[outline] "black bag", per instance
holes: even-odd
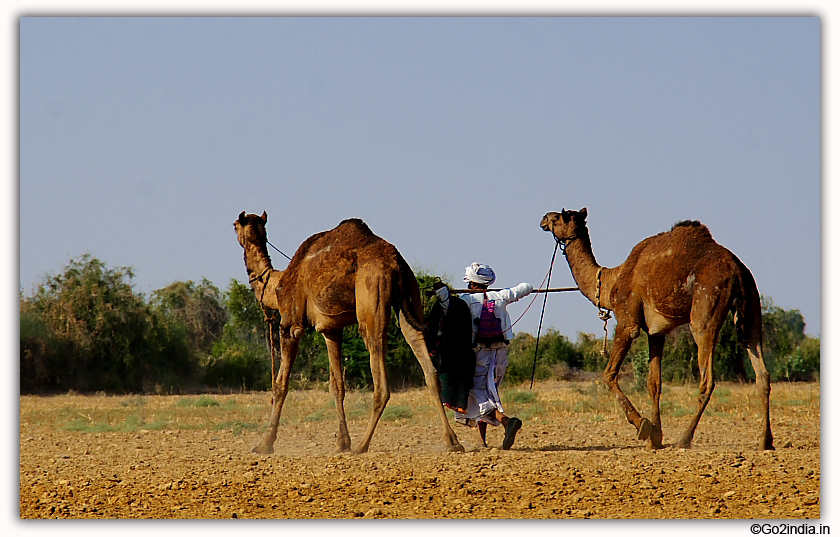
[[[445,315],[441,303],[436,301],[427,317],[425,335],[427,347],[439,360],[439,376],[441,387],[441,400],[444,405],[454,410],[465,413],[475,371],[475,354],[472,348],[472,318],[469,307],[463,300],[455,296],[450,296],[448,309]]]

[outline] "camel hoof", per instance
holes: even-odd
[[[444,438],[443,438],[446,451],[451,452],[465,452],[465,449],[460,442],[454,432],[449,432],[448,434],[444,434]]]
[[[678,442],[678,443],[674,446],[681,449],[690,449],[691,447],[691,440],[685,440],[683,439]]]
[[[261,444],[251,449],[251,453],[256,454],[263,454],[267,455],[269,454],[273,454],[274,452],[273,446],[268,446]]]
[[[773,445],[773,438],[769,435],[765,435],[763,439],[759,442],[759,450],[775,450],[775,447]]]
[[[640,440],[646,440],[650,438],[653,430],[653,425],[647,418],[643,418],[638,429],[638,433],[637,438]]]
[[[466,451],[462,444],[460,444],[460,442],[455,443],[457,444],[447,446],[447,451],[450,452],[464,452]]]
[[[662,443],[662,433],[661,426],[654,426],[649,439],[649,448],[653,450],[663,449],[664,447]]]

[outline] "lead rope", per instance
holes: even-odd
[[[601,306],[600,296],[601,290],[601,279],[603,267],[599,267],[597,272],[596,301],[596,306],[598,309],[598,316],[604,323],[604,344],[601,353],[603,357],[607,355],[608,325],[608,321],[611,317],[610,310]]]
[[[291,261],[293,259],[290,257],[278,248],[268,241],[266,239],[267,244],[268,244],[278,252],[284,256],[287,260]]]
[[[271,405],[273,406],[274,402],[275,384],[275,355],[274,324],[277,317],[269,317],[265,307],[261,305],[264,315],[264,319],[268,325],[269,329],[270,354],[271,356],[271,384],[272,390]]]
[[[262,307],[265,319],[269,326],[269,333],[270,347],[272,371],[271,376],[272,392],[271,405],[273,406],[274,402],[275,382],[275,354],[274,331],[274,324],[276,317],[269,317],[264,306],[262,306],[262,296],[260,302],[261,307]],[[293,259],[271,243],[266,239],[267,244],[269,245],[282,255],[289,261]],[[267,281],[264,285],[262,294],[264,295],[265,289],[267,286]]]
[[[529,389],[533,389],[534,382],[535,378],[536,364],[538,356],[539,343],[542,325],[547,299],[548,293],[545,293],[540,319],[536,341],[534,362],[532,372],[531,384]],[[546,288],[550,288],[550,279],[560,241],[556,239],[555,246],[547,278]]]
[[[274,330],[274,324],[277,316],[269,316],[267,309],[263,304],[263,299],[268,282],[263,282],[261,278],[271,269],[269,267],[261,273],[258,277],[250,279],[248,283],[253,283],[254,281],[258,281],[264,285],[258,301],[264,314],[264,319],[269,327],[269,336],[271,360],[272,371],[271,375],[272,391],[271,405],[273,406],[274,402],[275,374],[275,353]]]

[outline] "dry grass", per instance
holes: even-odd
[[[63,404],[58,410],[21,410],[21,425],[49,426],[77,432],[128,432],[144,430],[230,430],[236,433],[262,430],[267,423],[270,397],[265,393],[245,393],[236,395],[166,396],[122,396],[89,398],[71,395],[60,396]],[[530,391],[527,386],[502,387],[501,396],[508,413],[535,424],[571,417],[579,420],[595,422],[624,420],[620,407],[605,387],[597,381],[543,381]],[[758,401],[753,384],[721,383],[717,387],[703,417],[758,420]],[[771,414],[780,409],[808,419],[820,418],[820,387],[818,383],[778,383],[772,386]],[[315,422],[335,419],[335,404],[330,394],[323,390],[292,391],[286,399],[281,424]],[[383,421],[408,424],[436,423],[437,419],[427,391],[423,388],[393,393],[382,417]],[[661,409],[664,422],[691,416],[696,409],[697,387],[689,385],[663,386]],[[350,391],[345,398],[345,409],[349,421],[363,423],[368,420],[372,396],[369,391]],[[650,406],[648,394],[628,387],[625,391],[640,411],[647,415]]]

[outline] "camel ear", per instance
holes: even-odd
[[[246,214],[243,210],[240,214],[238,219],[240,224],[244,226],[247,222],[245,215]]]
[[[264,211],[261,217],[264,223],[267,223],[267,213]]]
[[[568,223],[570,218],[569,217],[568,213],[564,210],[566,209],[564,207],[561,211],[561,216],[562,220],[566,223]]]
[[[580,214],[582,214],[583,218],[585,219],[587,216],[588,212],[586,207],[585,207],[581,209]]]

